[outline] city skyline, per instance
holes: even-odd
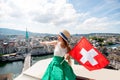
[[[120,1],[118,0],[75,0],[32,0],[1,0],[0,3],[0,28],[8,28],[12,29],[21,30],[25,31],[27,26],[28,31],[32,32],[43,33],[50,33],[54,34],[58,33],[61,29],[66,29],[70,31],[70,33],[74,34],[78,34],[97,33],[120,33],[120,18],[119,20],[120,14]]]

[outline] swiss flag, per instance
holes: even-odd
[[[108,65],[109,63],[109,61],[103,56],[101,52],[100,52],[90,44],[90,43],[84,36],[76,45],[69,53],[77,62],[81,64],[89,70],[92,71],[90,70],[95,70],[100,69]]]

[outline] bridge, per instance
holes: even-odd
[[[24,59],[24,64],[22,72],[23,72],[29,68],[31,67],[31,54],[29,52],[26,56],[25,61]]]

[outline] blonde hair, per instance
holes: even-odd
[[[69,45],[68,42],[67,42],[62,38],[66,47],[67,47],[67,54],[71,49]],[[71,60],[70,56],[71,55],[67,56],[68,63],[71,65]]]

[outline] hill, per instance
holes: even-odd
[[[0,34],[3,35],[26,35],[26,31],[17,30],[5,28],[0,28]],[[45,35],[50,36],[48,35],[53,35],[55,34],[42,33],[37,33],[29,32],[28,30],[29,35]]]
[[[0,28],[0,34],[7,35],[25,35],[26,31],[15,30],[13,29],[4,28]],[[31,33],[30,31],[29,33]]]
[[[26,35],[26,31],[17,30],[5,28],[0,28],[0,34],[3,35]],[[118,33],[91,33],[87,34],[71,34],[74,36],[120,36],[120,34]],[[56,34],[43,33],[37,33],[29,32],[28,31],[29,35],[33,36],[31,35],[35,35],[48,36],[54,35]]]

